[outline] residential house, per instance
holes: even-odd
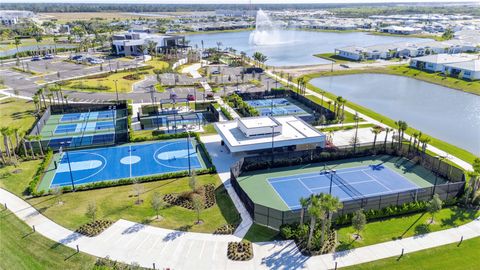
[[[474,60],[456,63],[446,64],[444,66],[444,73],[448,75],[453,77],[457,77],[462,79],[473,80],[480,80],[480,59],[476,59]]]

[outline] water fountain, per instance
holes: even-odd
[[[285,37],[281,37],[279,28],[273,23],[268,15],[261,9],[257,11],[256,20],[256,26],[254,31],[250,34],[249,39],[249,43],[252,45],[264,46],[267,45],[273,45],[287,42],[288,41]]]

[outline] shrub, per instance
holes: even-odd
[[[163,198],[164,201],[170,204],[182,207],[187,209],[194,210],[195,208],[193,202],[193,195],[200,195],[204,202],[204,209],[207,209],[211,207],[216,204],[215,191],[215,186],[212,184],[208,184],[199,188],[193,192],[186,192],[178,194],[170,193],[172,194],[166,194]]]
[[[83,90],[100,90],[98,91],[110,90],[111,88],[111,87],[103,85],[93,86],[83,84],[79,83],[77,84],[71,85],[70,88],[73,88]]]
[[[74,232],[76,232],[82,234],[86,236],[91,237],[95,236],[99,234],[109,227],[109,226],[113,224],[113,222],[109,220],[96,220],[94,221],[83,225]]]
[[[44,194],[44,191],[37,192],[36,189],[39,182],[42,178],[45,171],[45,170],[50,163],[53,156],[53,152],[50,150],[48,150],[43,160],[40,164],[35,174],[30,182],[28,187],[27,190],[28,194],[35,196],[40,196]]]
[[[251,242],[247,241],[244,241],[240,242],[229,242],[228,244],[227,255],[228,259],[236,261],[247,261],[252,259],[253,257],[253,248]]]

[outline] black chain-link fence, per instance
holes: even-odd
[[[300,221],[300,210],[290,211],[282,211],[255,203],[241,187],[237,179],[243,172],[278,167],[284,167],[326,161],[370,156],[374,153],[370,144],[359,145],[354,151],[353,147],[339,148],[327,150],[321,149],[292,152],[276,153],[272,162],[272,157],[268,155],[245,157],[231,167],[231,183],[233,187],[256,223],[277,229],[283,224],[288,224]],[[346,201],[343,202],[343,207],[336,215],[342,215],[354,212],[359,209],[370,210],[380,210],[390,206],[413,202],[430,200],[435,193],[439,195],[442,200],[450,200],[462,194],[464,190],[465,178],[462,170],[436,157],[421,153],[417,153],[413,148],[408,153],[408,145],[404,145],[400,151],[389,144],[385,148],[382,144],[375,150],[375,154],[385,154],[410,158],[411,162],[416,162],[439,177],[443,177],[447,181],[433,186],[385,195],[374,196]]]

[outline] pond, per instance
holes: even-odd
[[[38,46],[36,45],[32,45],[20,46],[18,49],[19,53],[20,52],[32,51],[36,51],[40,49],[40,51],[48,50],[52,50],[56,48],[58,49],[63,48],[72,48],[76,47],[76,45],[66,44],[57,44],[56,46],[53,44],[42,44]],[[3,50],[5,51],[0,51],[0,57],[4,57],[13,55],[17,53],[17,48],[12,48],[14,49]]]
[[[323,32],[292,30],[280,30],[275,34],[278,35],[277,42],[267,45],[254,45],[249,42],[251,31],[227,32],[222,33],[200,34],[186,35],[192,47],[196,45],[201,48],[202,39],[204,43],[204,48],[217,47],[216,42],[222,42],[221,48],[232,47],[239,52],[242,51],[246,52],[248,56],[252,56],[254,52],[259,51],[266,55],[268,58],[267,64],[275,66],[290,66],[309,65],[331,63],[327,60],[313,56],[314,54],[323,53],[333,53],[335,48],[339,48],[347,46],[364,46],[404,42],[410,42],[431,41],[429,39],[389,36],[372,35],[364,32],[348,32],[344,33],[332,32]]]
[[[407,77],[378,74],[357,74],[326,77],[311,79],[310,84],[345,98],[395,120],[404,120],[411,126],[434,137],[467,150],[478,156],[480,152],[480,96],[425,82]]]

